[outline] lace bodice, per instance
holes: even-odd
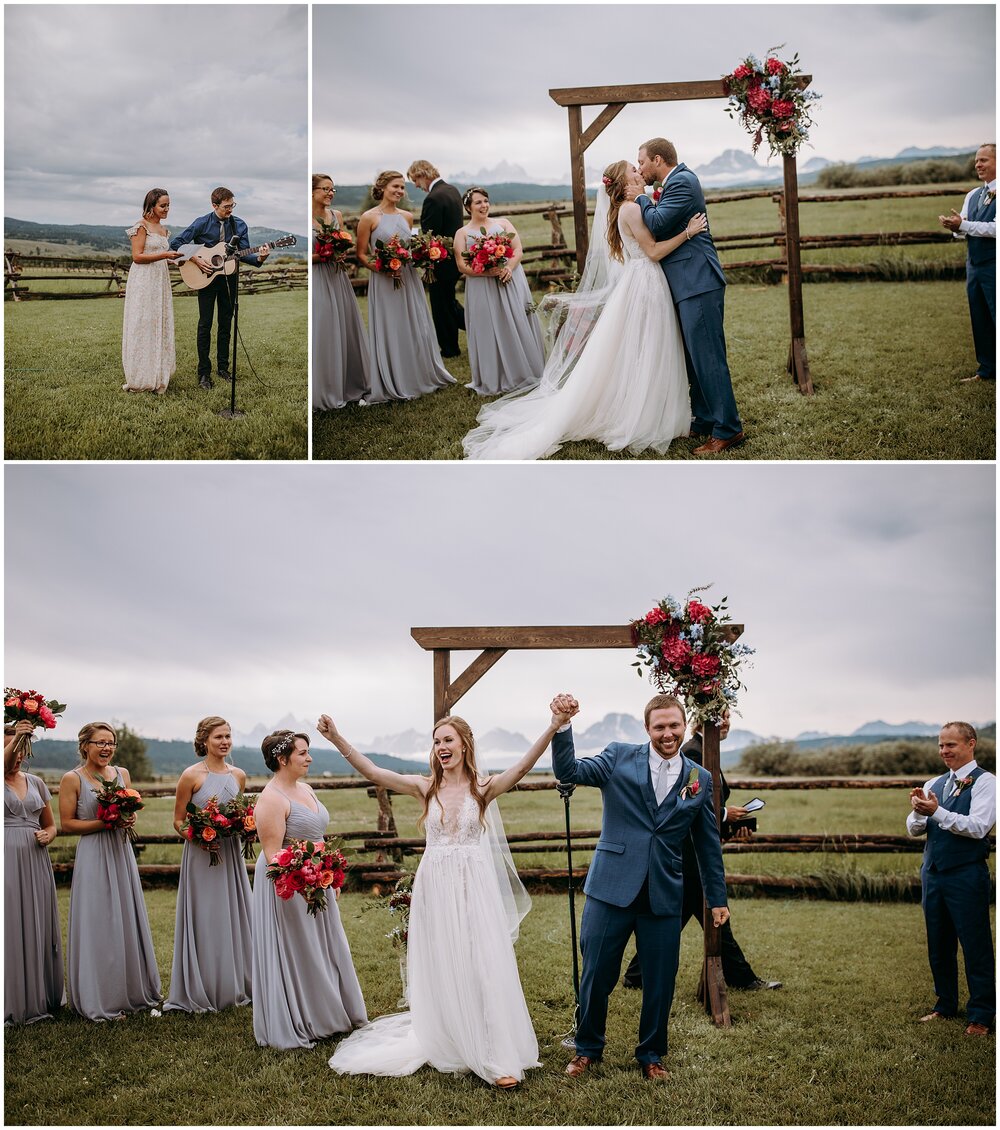
[[[471,794],[467,794],[460,807],[453,823],[445,824],[445,812],[435,796],[429,805],[426,823],[426,848],[469,847],[480,845],[483,834],[483,827],[479,819],[479,808]]]
[[[618,222],[619,232],[622,238],[624,252],[626,260],[644,260],[652,263],[641,249],[637,240],[631,234],[622,222],[621,215],[619,214]]]

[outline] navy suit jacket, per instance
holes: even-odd
[[[211,247],[219,243],[220,220],[213,211],[197,219],[181,233],[170,240],[169,246],[175,251],[185,244],[196,243]],[[251,246],[247,224],[239,217],[232,214],[224,223],[225,240],[237,239],[237,248],[244,251]],[[246,257],[241,261],[258,267],[261,265],[258,255],[254,254]]]
[[[650,909],[659,916],[681,916],[683,900],[683,844],[689,834],[693,840],[708,904],[714,908],[727,905],[721,845],[713,804],[711,774],[681,754],[682,766],[679,780],[661,806],[657,806],[649,770],[649,742],[642,745],[613,743],[593,758],[576,759],[571,729],[554,735],[552,747],[553,770],[558,780],[601,788],[603,801],[602,828],[584,888],[587,895],[621,908],[632,904],[648,877]],[[693,771],[697,774],[698,791],[682,799],[680,795]]]
[[[705,199],[698,177],[682,163],[674,168],[663,185],[659,201],[655,204],[644,194],[637,198],[645,223],[656,241],[662,241],[680,234],[694,214],[706,211]],[[707,230],[690,239],[660,261],[675,302],[725,287],[725,276],[710,235]]]

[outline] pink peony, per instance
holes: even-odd
[[[39,717],[43,724],[47,728],[53,728],[57,725],[55,717],[51,711],[47,706],[43,705],[39,707]]]
[[[296,892],[295,887],[289,883],[290,876],[280,876],[275,882],[275,892],[277,896],[283,900],[288,900],[294,897]]]

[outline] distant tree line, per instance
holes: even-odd
[[[934,158],[897,164],[886,164],[861,168],[853,164],[845,163],[830,165],[819,172],[816,183],[821,188],[870,188],[888,186],[947,183],[976,179],[973,154],[966,157],[952,158]]]
[[[813,752],[799,752],[792,741],[766,741],[746,747],[738,764],[730,771],[730,775],[793,777],[874,776],[925,776],[929,778],[945,770],[938,753],[936,738],[904,738],[893,741],[823,748]],[[995,737],[980,737],[976,747],[976,759],[978,764],[991,772],[995,772]]]

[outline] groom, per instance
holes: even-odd
[[[724,307],[725,277],[710,234],[706,229],[660,261],[672,294],[681,326],[690,383],[693,415],[692,433],[710,437],[692,453],[712,456],[744,442],[744,435],[733,392],[724,336]],[[662,181],[661,195],[656,203],[636,189],[628,189],[627,196],[641,205],[644,222],[656,240],[661,241],[680,234],[694,214],[706,211],[704,195],[696,175],[682,163],[678,164],[675,146],[664,138],[654,138],[640,146],[637,164],[647,183]]]
[[[692,838],[714,924],[721,927],[729,918],[720,839],[712,798],[712,775],[679,752],[687,723],[681,702],[670,695],[657,695],[647,704],[643,718],[650,741],[640,746],[614,742],[593,758],[576,759],[569,724],[555,734],[552,747],[553,770],[558,781],[599,787],[603,798],[602,829],[584,887],[587,898],[581,922],[582,971],[575,1053],[564,1073],[577,1079],[602,1058],[609,996],[619,976],[624,949],[634,931],[641,956],[643,991],[638,1043],[634,1054],[646,1079],[663,1082],[668,1074],[660,1062],[667,1049],[668,1022],[678,964],[683,900],[682,847],[688,835]],[[574,715],[579,705],[571,695],[557,695],[551,705],[553,713]]]

